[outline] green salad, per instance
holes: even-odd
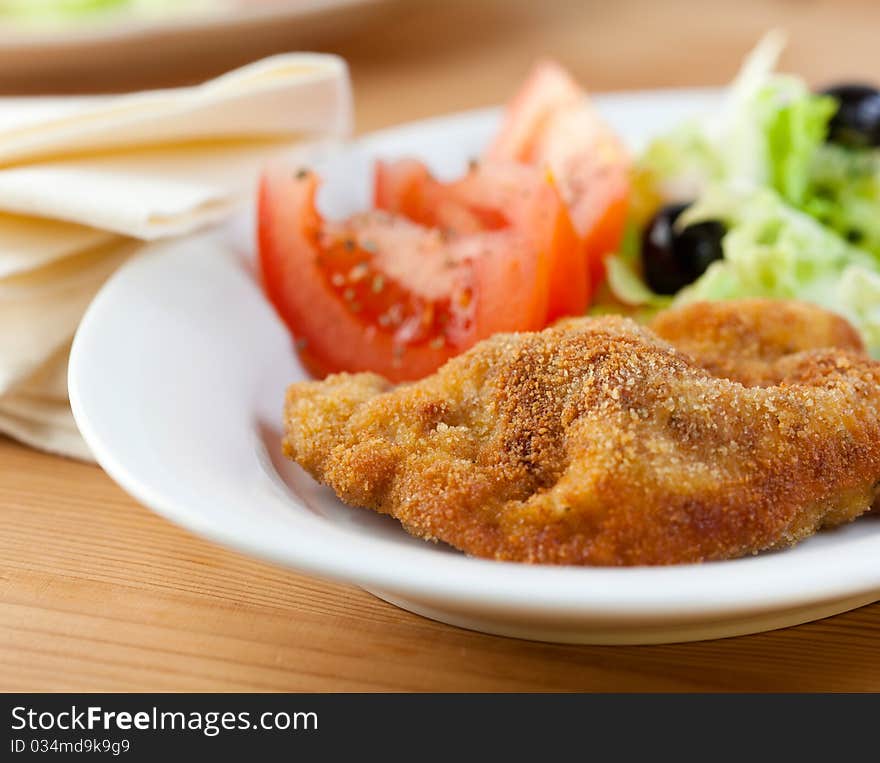
[[[190,12],[196,9],[210,8],[218,4],[216,0],[0,0],[0,20],[12,22],[25,27],[56,27],[79,23],[85,23],[123,16],[148,18]]]
[[[621,250],[608,260],[608,298],[641,313],[695,300],[752,297],[793,298],[815,302],[848,318],[860,332],[873,356],[880,355],[880,92],[866,85],[842,85],[819,94],[810,90],[801,80],[772,71],[782,47],[780,35],[770,34],[748,58],[717,113],[684,124],[653,141],[637,162],[629,229]]]

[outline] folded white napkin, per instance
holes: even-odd
[[[91,460],[91,453],[79,434],[69,406],[67,387],[67,370],[71,343],[68,341],[61,346],[42,366],[0,398],[0,430],[31,446],[54,453],[71,456],[84,460]]]
[[[25,217],[8,214],[0,214],[0,279],[19,273],[39,268],[46,264],[106,243],[114,238],[114,234],[109,231],[33,217]]]
[[[114,239],[107,243],[51,263],[40,268],[0,279],[0,395],[7,392],[37,369],[62,345],[70,339],[89,303],[105,280],[137,247],[137,243],[128,239]]]
[[[0,399],[0,431],[32,447],[52,453],[85,460],[94,460],[91,452],[79,433],[67,401],[29,401],[14,395]]]
[[[344,135],[349,131],[351,120],[350,87],[345,62],[337,56],[321,54],[284,54],[259,61],[197,86],[122,95],[69,98],[6,98],[0,110],[0,166],[32,162],[55,156],[103,152],[141,146],[224,139],[288,138],[292,135]]]
[[[239,141],[220,145],[206,143],[135,149],[125,152],[57,160],[50,163],[0,169],[0,209],[25,215],[41,215],[147,240],[186,233],[223,218],[252,190],[251,183],[256,170],[271,156],[290,146],[289,142]]]
[[[341,137],[350,133],[352,116],[350,87],[345,63],[335,55],[291,54],[268,58],[196,87],[114,96],[62,99],[0,99],[0,210],[69,221],[146,239],[188,232],[222,217],[248,188],[245,183],[268,155],[303,138]]]
[[[260,61],[198,86],[117,96],[0,99],[0,431],[47,450],[87,459],[88,452],[73,423],[66,394],[66,371],[70,340],[91,298],[117,267],[140,248],[138,241],[184,234],[224,218],[252,192],[257,173],[267,160],[306,140],[344,137],[350,132],[352,116],[350,85],[345,63],[335,55],[287,54]]]

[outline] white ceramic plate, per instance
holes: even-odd
[[[166,244],[129,264],[111,279],[93,303],[75,338],[70,369],[70,391],[76,420],[102,466],[134,497],[174,522],[222,544],[308,573],[355,584],[413,612],[467,628],[533,639],[599,643],[643,643],[691,640],[757,632],[827,616],[880,599],[880,520],[866,518],[834,532],[824,532],[793,549],[729,562],[659,568],[614,569],[528,566],[470,558],[451,549],[412,538],[392,519],[345,506],[279,454],[281,410],[286,385],[305,376],[292,351],[290,339],[254,282],[249,223],[241,220],[238,228]],[[412,124],[370,136],[317,166],[328,177],[321,203],[327,212],[345,214],[366,203],[371,160],[376,156],[420,155],[446,176],[463,170],[469,157],[476,156],[497,121],[497,111],[481,111]],[[598,103],[611,122],[633,143],[714,101],[714,95],[694,91],[603,96]]]

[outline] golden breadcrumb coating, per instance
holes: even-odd
[[[613,316],[572,320],[537,333],[497,335],[481,343],[420,382],[394,388],[374,374],[340,374],[290,386],[285,411],[284,452],[350,504],[393,515],[415,536],[443,541],[474,556],[538,563],[609,565],[666,564],[730,558],[795,543],[821,527],[851,520],[867,510],[880,489],[880,365],[852,350],[818,349],[792,354],[762,349],[767,346],[789,347],[770,330],[746,352],[746,374],[701,339],[697,344],[710,369],[725,368],[730,376],[775,381],[771,386],[751,386],[713,375],[688,356],[628,319]],[[719,345],[736,351],[736,325],[727,303],[715,318],[713,306],[694,307],[703,326],[718,326]],[[826,335],[836,337],[841,331],[824,313]],[[771,358],[759,373],[756,358]],[[677,325],[671,314],[664,330]],[[855,343],[844,329],[844,342]]]
[[[763,386],[779,383],[779,370],[775,364],[782,358],[798,352],[832,347],[861,353],[865,349],[857,332],[845,319],[810,303],[763,299],[745,299],[727,302],[700,302],[660,312],[650,324],[651,330],[689,356],[713,375],[739,381],[747,386]]]

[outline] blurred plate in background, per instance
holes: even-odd
[[[364,21],[380,2],[371,0],[0,0],[0,92],[86,92],[92,90],[122,90],[151,85],[155,82],[177,83],[212,75],[219,69],[296,46],[307,47],[332,28],[335,35]]]

